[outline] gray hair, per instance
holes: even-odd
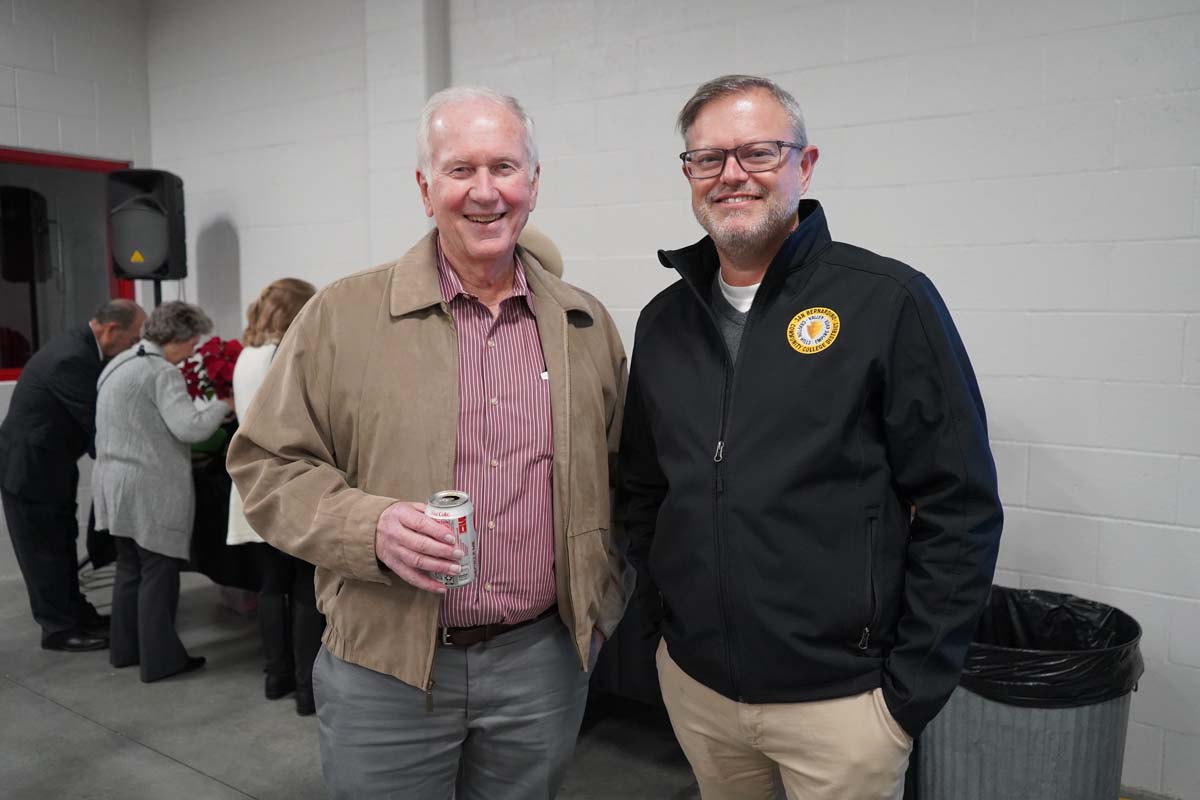
[[[208,333],[213,329],[213,323],[203,310],[197,306],[180,301],[168,301],[155,308],[148,317],[143,327],[143,337],[149,341],[161,346],[177,342],[183,342]]]
[[[140,309],[138,305],[129,299],[116,299],[108,302],[99,307],[93,316],[93,320],[100,325],[115,323],[123,330],[130,328],[136,320]]]
[[[710,102],[728,96],[756,90],[763,90],[771,94],[789,116],[794,133],[795,143],[803,147],[808,145],[807,131],[802,111],[793,95],[769,79],[752,75],[731,74],[718,77],[701,85],[683,107],[677,119],[677,128],[685,141],[689,131],[702,108]]]
[[[442,90],[430,97],[423,109],[418,123],[417,134],[417,165],[423,174],[429,175],[432,155],[430,141],[430,135],[434,119],[438,111],[447,106],[472,100],[486,100],[494,103],[513,113],[522,124],[525,134],[525,146],[531,178],[539,163],[537,146],[535,141],[533,120],[514,97],[502,94],[486,87],[476,86],[459,86]]]

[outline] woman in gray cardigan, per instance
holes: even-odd
[[[175,301],[162,304],[146,318],[142,341],[110,362],[99,377],[96,419],[96,462],[93,472],[93,490],[97,528],[108,529],[116,541],[117,562],[112,605],[110,662],[115,668],[139,664],[141,681],[150,682],[203,667],[205,658],[189,656],[175,631],[180,569],[189,552],[195,502],[191,471],[190,444],[205,440],[215,432],[232,407],[232,400],[194,405],[177,365],[192,353],[201,336],[212,330],[212,321],[197,306]]]

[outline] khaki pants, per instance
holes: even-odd
[[[900,800],[912,741],[892,718],[879,689],[849,697],[820,701],[779,704],[745,704],[730,700],[692,679],[671,660],[664,642],[658,645],[657,664],[663,698],[678,740],[696,775],[703,800],[769,800],[774,797],[776,782],[781,778],[788,800]]]

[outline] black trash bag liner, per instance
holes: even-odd
[[[1134,689],[1145,668],[1139,648],[1141,626],[1130,616],[1116,608],[1068,594],[992,586],[990,597],[967,653],[961,686],[990,700],[1016,706],[1046,708],[1068,708],[1089,705],[1124,696]]]

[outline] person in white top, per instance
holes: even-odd
[[[250,526],[243,511],[242,500],[235,486],[231,490],[227,544],[247,546],[263,564],[263,581],[258,601],[259,627],[266,659],[264,692],[267,699],[278,699],[294,691],[297,714],[307,716],[315,712],[311,681],[313,663],[318,652],[326,621],[315,605],[313,566],[267,545]],[[284,278],[270,283],[247,309],[248,324],[243,336],[244,347],[234,368],[233,389],[238,419],[244,418],[271,365],[280,340],[301,308],[317,291],[311,283],[293,278]]]

